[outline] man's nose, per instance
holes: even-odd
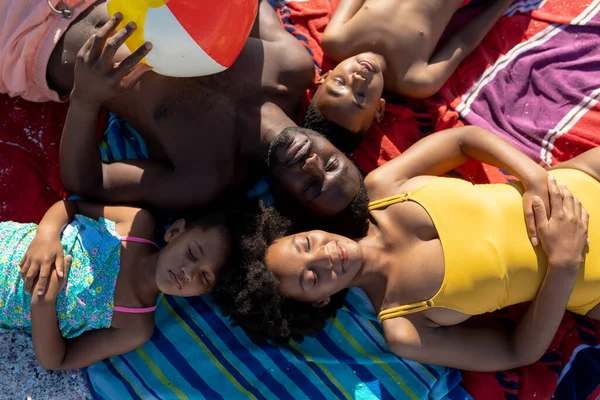
[[[307,158],[303,167],[302,166],[302,170],[314,177],[320,177],[324,175],[324,167],[322,162],[320,158],[316,154],[312,154],[311,156]]]

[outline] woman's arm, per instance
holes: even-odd
[[[543,199],[544,204],[548,204],[546,181],[547,174],[545,170],[509,143],[487,130],[473,126],[467,126],[441,131],[430,135],[420,140],[407,149],[402,155],[386,163],[369,174],[365,181],[370,195],[376,199],[379,188],[397,187],[399,183],[414,177],[424,175],[440,176],[460,166],[470,159],[476,160],[506,170],[521,181],[526,191],[523,198],[525,215],[528,232],[534,245],[538,244],[536,235],[535,224],[531,202],[534,195],[538,196]]]
[[[561,271],[552,266],[545,278],[536,298],[521,321],[512,332],[499,329],[480,328],[461,325],[446,327],[431,327],[424,323],[424,319],[398,318],[383,321],[383,328],[387,344],[391,351],[401,357],[428,364],[432,364],[472,371],[501,371],[532,364],[541,358],[551,342],[563,317],[577,275],[569,271]]]
[[[411,66],[403,79],[398,81],[397,93],[416,98],[426,98],[435,94],[443,85],[459,66],[462,61],[477,47],[508,7],[512,4],[513,0],[495,0],[480,14],[474,18],[448,40],[430,57],[430,53],[423,53],[423,57]],[[422,49],[428,51],[430,49]]]
[[[580,265],[583,261],[583,250],[586,245],[589,217],[581,205],[565,187],[559,190],[554,179],[550,178],[548,184],[551,201],[551,217],[547,218],[545,207],[538,197],[534,202],[536,222],[542,245],[548,256],[547,272],[536,296],[522,320],[512,332],[470,327],[463,324],[457,326],[432,328],[426,324],[423,315],[415,315],[403,318],[397,318],[384,321],[383,326],[387,343],[391,350],[400,356],[421,362],[477,371],[493,371],[510,369],[530,364],[536,361],[544,354],[551,342],[561,321],[575,283]]]
[[[438,132],[425,137],[414,144],[398,157],[388,162],[375,170],[367,176],[367,180],[383,184],[391,184],[401,182],[417,176],[426,175],[440,176],[460,166],[470,159],[476,160],[505,170],[521,180],[525,187],[546,182],[546,171],[532,160],[509,143],[487,130],[474,126],[466,126]]]

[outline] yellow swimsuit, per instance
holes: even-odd
[[[368,205],[371,211],[409,200],[420,204],[429,214],[438,232],[444,255],[445,275],[440,290],[430,300],[384,310],[379,315],[380,321],[421,311],[431,307],[447,308],[471,315],[486,313],[511,305],[533,300],[545,276],[547,265],[546,255],[540,246],[534,248],[530,242],[525,225],[522,198],[523,189],[521,183],[475,185],[459,179],[441,177],[432,180],[414,191],[372,202]],[[590,214],[589,237],[591,245],[578,275],[567,309],[583,316],[600,302],[600,183],[588,175],[577,170],[564,169],[551,171],[558,183],[564,183]]]

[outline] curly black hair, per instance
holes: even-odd
[[[345,128],[340,125],[329,120],[320,112],[314,104],[314,100],[309,105],[303,120],[302,127],[321,133],[326,137],[339,149],[347,155],[357,149],[362,141],[365,132],[354,132]]]
[[[306,336],[314,336],[325,327],[328,319],[335,317],[337,310],[343,306],[347,290],[341,291],[332,296],[328,305],[317,309],[310,304],[286,298],[280,293],[278,280],[265,264],[264,259],[268,247],[276,240],[295,232],[294,220],[285,217],[272,208],[266,208],[260,203],[254,211],[248,210],[245,217],[239,221],[233,253],[228,263],[221,270],[212,293],[215,302],[226,316],[235,324],[240,326],[256,342],[269,340],[276,344],[287,344],[290,340],[301,341]]]

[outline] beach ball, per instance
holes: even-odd
[[[137,29],[125,44],[133,52],[147,41],[153,43],[153,49],[142,62],[152,67],[155,72],[163,75],[175,77],[188,77],[209,75],[223,71],[232,65],[241,51],[251,31],[257,12],[259,2],[255,0],[109,0],[107,5],[110,15],[121,12],[124,18],[120,28],[132,21],[137,24]]]

